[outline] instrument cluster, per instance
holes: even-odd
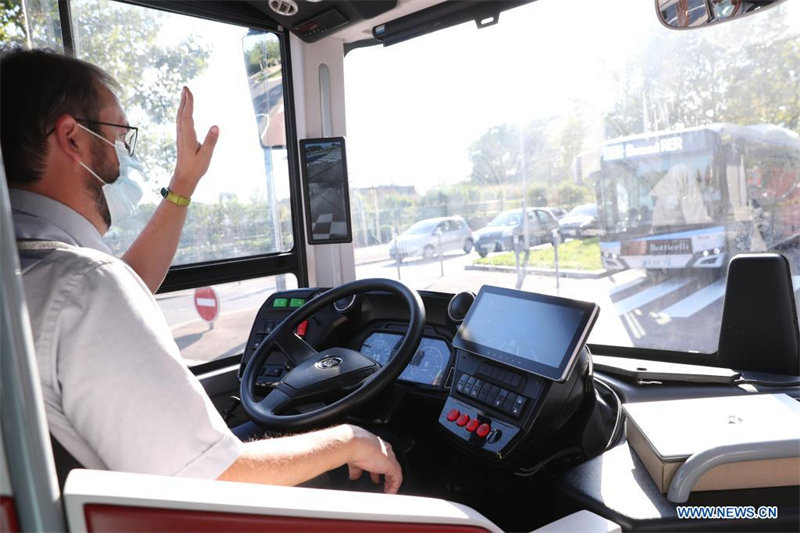
[[[446,376],[448,363],[450,359],[450,349],[447,343],[442,339],[427,337],[423,337],[417,351],[401,374],[398,379],[426,385],[441,386]],[[395,354],[396,348],[402,338],[401,334],[389,332],[372,332],[363,342],[359,351],[379,364],[385,366]]]

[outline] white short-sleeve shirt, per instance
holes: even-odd
[[[227,427],[199,383],[184,364],[164,316],[146,285],[126,263],[111,256],[98,231],[87,219],[65,205],[34,193],[10,190],[16,238],[57,241],[73,246],[21,253],[23,280],[50,432],[86,468],[215,479],[240,456],[241,443]]]

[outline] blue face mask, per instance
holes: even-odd
[[[134,213],[142,195],[142,188],[133,177],[138,174],[139,179],[144,181],[145,175],[144,169],[139,161],[129,154],[127,149],[122,141],[118,140],[113,143],[119,162],[119,177],[112,183],[106,182],[82,162],[78,162],[82,166],[103,184],[103,192],[109,211],[112,223],[117,226]],[[78,123],[78,125],[105,142],[111,144],[108,140]]]

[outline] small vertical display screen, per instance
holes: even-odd
[[[352,242],[346,158],[344,138],[306,139],[300,141],[307,234],[309,244],[323,244]]]

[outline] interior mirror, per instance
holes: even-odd
[[[657,14],[662,23],[671,28],[692,28],[725,21],[747,15],[771,5],[775,5],[786,0],[655,0]]]
[[[263,148],[286,148],[286,133],[284,117],[284,100],[282,78],[282,70],[279,38],[273,33],[252,30],[242,40],[242,46],[248,81],[248,85],[258,129],[259,140]]]

